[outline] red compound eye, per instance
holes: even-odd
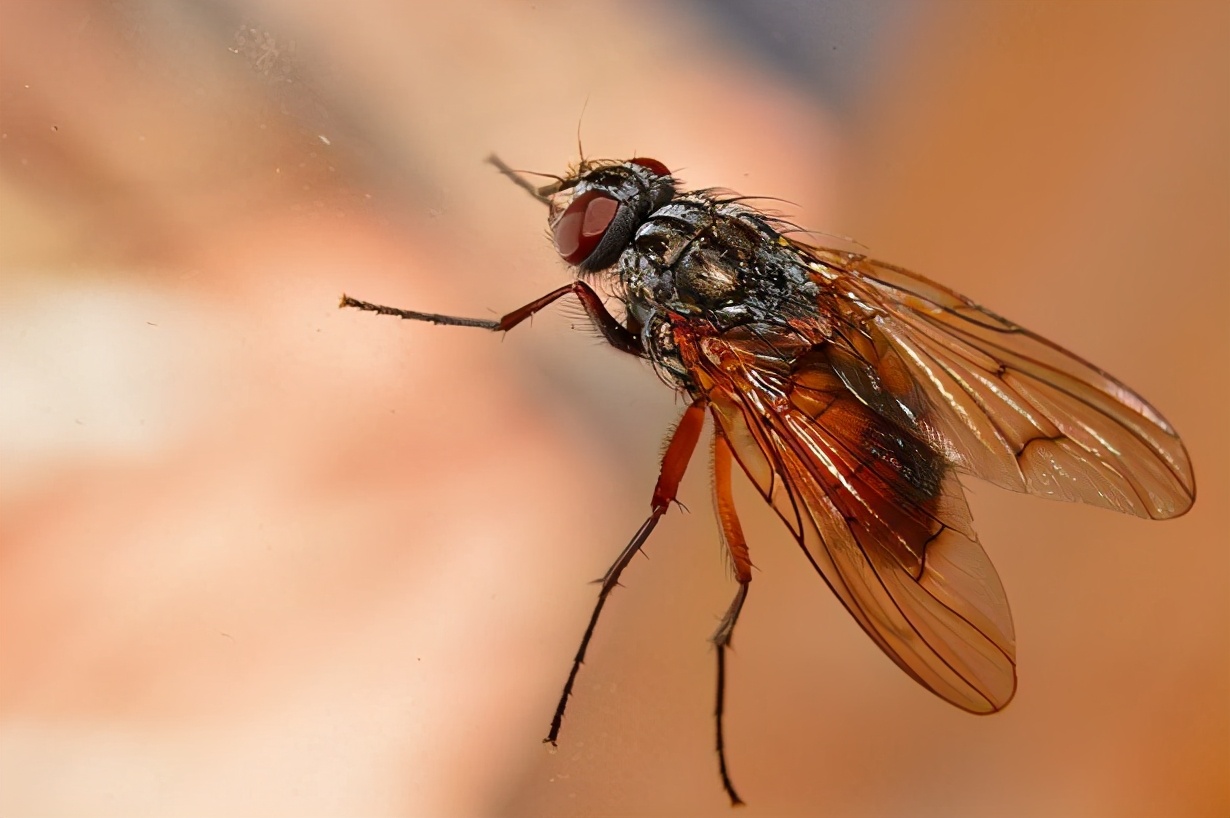
[[[582,194],[572,201],[553,226],[554,242],[557,250],[566,262],[573,265],[578,265],[591,255],[615,217],[619,207],[619,202],[602,191],[592,190]]]
[[[634,164],[645,168],[657,175],[663,177],[671,177],[671,171],[661,162],[655,159],[642,157],[628,159],[629,164]]]

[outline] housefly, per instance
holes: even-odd
[[[603,606],[620,576],[669,508],[708,417],[713,423],[712,480],[717,521],[738,588],[713,637],[717,662],[716,732],[720,779],[733,805],[740,802],[728,770],[723,731],[726,653],[750,587],[752,564],[730,486],[735,463],[782,519],[810,562],[865,633],[911,678],[969,713],[993,713],[1008,705],[1016,689],[1015,638],[1005,591],[973,529],[959,474],[972,475],[1011,490],[1159,519],[1181,516],[1194,502],[1195,486],[1190,460],[1174,427],[1143,398],[1094,365],[936,283],[896,266],[800,240],[801,231],[722,190],[684,190],[665,164],[650,158],[587,162],[540,188],[493,157],[489,160],[546,207],[555,249],[576,275],[571,282],[496,320],[470,319],[384,307],[344,296],[340,305],[425,322],[506,332],[561,297],[576,297],[603,338],[619,351],[645,359],[689,404],[666,446],[648,517],[602,579],[598,597],[545,738],[554,745],[573,686]],[[601,280],[622,305],[617,319],[589,282]]]

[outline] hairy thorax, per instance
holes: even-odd
[[[681,317],[715,335],[740,327],[759,324],[781,327],[793,320],[816,320],[819,289],[806,262],[791,252],[782,252],[780,234],[764,217],[729,199],[721,199],[703,191],[680,197],[653,212],[620,257],[616,271],[631,326],[640,329],[642,341],[660,372],[675,385],[686,390],[690,385],[674,344],[674,323]]]

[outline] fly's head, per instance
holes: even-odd
[[[676,194],[675,180],[663,163],[651,158],[635,158],[621,162],[585,162],[573,173],[559,182],[540,189],[539,194],[548,198],[549,220],[555,246],[561,257],[576,269],[578,276],[599,272],[613,266],[651,213],[669,202]]]

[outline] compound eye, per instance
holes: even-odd
[[[590,190],[575,198],[553,225],[554,242],[558,252],[568,264],[577,265],[589,258],[616,216],[621,203],[600,190]]]
[[[628,160],[628,164],[634,164],[642,167],[661,177],[671,177],[671,171],[661,162],[655,159],[643,157],[639,157]]]

